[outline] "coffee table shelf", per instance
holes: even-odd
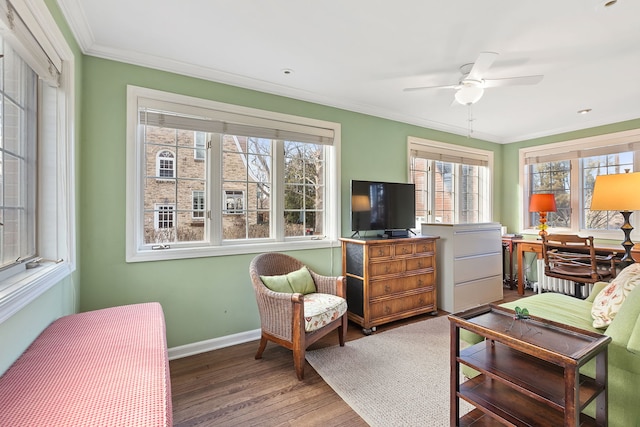
[[[514,320],[514,311],[491,305],[448,316],[451,323],[451,426],[472,426],[501,425],[530,426],[607,426],[607,346],[611,339],[603,335],[534,317],[524,320]],[[464,349],[460,349],[460,329],[465,329],[485,337],[485,341]],[[479,376],[460,384],[460,364],[466,365],[480,372]],[[596,365],[596,379],[579,374],[579,368],[594,357]],[[460,397],[478,408],[463,417],[459,418],[459,401]],[[592,418],[581,412],[594,400],[596,401],[596,419]]]

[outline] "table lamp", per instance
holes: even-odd
[[[556,207],[555,198],[553,193],[540,193],[536,194],[532,194],[530,198],[529,212],[538,212],[540,225],[539,226],[539,234],[541,238],[547,235],[546,226],[547,219],[546,218],[548,212],[556,212]]]
[[[623,268],[635,262],[630,252],[634,245],[630,238],[630,234],[633,229],[629,221],[632,211],[636,210],[640,210],[640,196],[636,195],[640,187],[640,172],[631,173],[627,173],[604,175],[596,175],[590,209],[592,210],[611,211],[620,211],[624,219],[624,223],[621,227],[625,237],[622,245],[625,249],[625,254],[621,260],[622,268]]]

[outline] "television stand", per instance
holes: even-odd
[[[342,246],[342,275],[346,276],[347,290],[348,318],[362,327],[365,335],[371,334],[377,326],[416,315],[428,313],[437,314],[436,275],[436,242],[438,236],[391,239],[357,239],[341,238]]]

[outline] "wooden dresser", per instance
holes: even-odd
[[[378,325],[420,314],[429,313],[437,314],[436,275],[436,237],[419,237],[384,239],[377,238],[357,239],[342,238],[342,258],[343,274],[347,279],[348,318],[363,327],[364,334],[369,335]]]

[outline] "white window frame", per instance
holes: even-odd
[[[634,151],[640,150],[640,128],[618,132],[530,147],[519,149],[519,180],[520,184],[519,199],[521,227],[524,234],[538,234],[537,224],[529,224],[529,217],[528,206],[529,200],[528,187],[527,159],[532,159],[537,163],[542,163],[548,161],[570,160],[572,172],[570,177],[571,223],[571,228],[549,227],[546,232],[569,233],[592,236],[598,239],[619,240],[623,238],[621,230],[597,230],[581,228],[582,195],[580,158],[600,155],[604,152],[611,152],[612,148],[619,147],[619,152]],[[640,240],[640,231],[637,226],[631,233],[632,240]],[[640,171],[640,155],[634,157],[634,171]]]
[[[460,165],[457,174],[461,174],[462,163],[472,164],[475,162],[480,162],[485,163],[488,171],[486,179],[487,181],[483,187],[484,191],[479,202],[482,215],[480,222],[488,222],[492,221],[493,215],[493,176],[494,152],[477,148],[461,146],[438,141],[409,136],[407,140],[407,164],[408,182],[412,182],[411,162],[412,156],[412,151],[422,151],[430,153],[430,160],[456,163]],[[428,196],[427,205],[429,210],[432,210],[435,195],[431,190]],[[432,188],[432,174],[431,174],[426,185]],[[456,195],[460,196],[459,182],[457,182],[458,187],[454,191]],[[455,216],[459,217],[458,207],[456,206]],[[416,228],[420,227],[420,223],[416,223]],[[423,222],[429,222],[427,217]],[[418,202],[418,194],[415,201]]]
[[[337,245],[340,232],[340,147],[341,125],[337,123],[235,105],[135,86],[127,86],[127,172],[126,243],[126,262],[137,262],[217,256],[263,252],[323,248],[331,248]],[[175,112],[190,115],[202,116],[203,112],[214,110],[218,113],[231,116],[240,115],[250,118],[255,125],[262,125],[267,122],[276,121],[285,124],[291,129],[311,127],[325,129],[333,135],[332,148],[327,150],[328,155],[325,159],[326,187],[324,236],[304,236],[288,238],[284,236],[284,217],[278,218],[271,217],[271,223],[275,228],[272,238],[263,240],[221,241],[219,235],[209,242],[187,242],[179,245],[152,245],[144,243],[143,198],[143,180],[145,155],[139,142],[138,113],[139,105],[144,99],[146,103],[170,104],[175,111],[175,105],[180,105],[180,111]],[[222,197],[212,197],[214,184],[219,194],[221,177],[208,170],[208,185],[212,187],[206,194],[206,199],[212,202],[206,209],[212,212],[222,212]],[[222,220],[218,213],[205,220],[215,229]],[[274,196],[272,203],[276,206],[275,213],[282,209],[284,201]],[[282,173],[282,165],[275,165],[273,173]],[[275,225],[275,221],[279,221],[280,225]],[[161,246],[162,250],[156,249]]]
[[[12,37],[20,43],[25,43],[18,52],[44,80],[40,94],[55,91],[56,103],[48,109],[39,107],[39,126],[49,127],[51,132],[39,130],[38,145],[38,179],[36,259],[41,259],[38,267],[27,270],[25,261],[0,273],[0,324],[12,316],[52,287],[69,276],[76,268],[75,194],[74,153],[75,86],[74,59],[73,53],[44,2],[31,0],[11,0],[11,4],[23,22],[12,28],[0,22],[3,37]],[[53,76],[46,65],[38,63],[40,49],[44,50],[56,68],[61,70],[59,76]],[[2,2],[0,13],[5,13],[6,3]],[[23,41],[26,33],[31,40]],[[21,24],[27,31],[21,33]]]

